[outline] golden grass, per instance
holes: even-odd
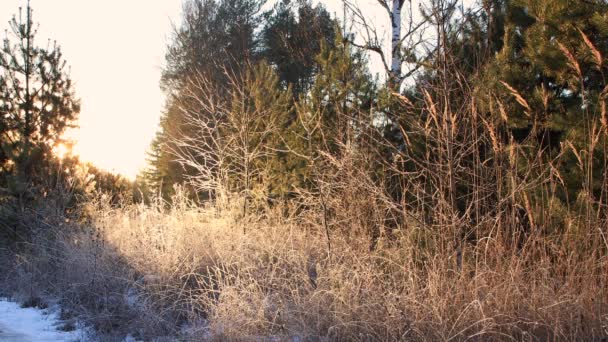
[[[140,331],[143,338],[163,334],[180,334],[187,340],[244,340],[287,339],[296,336],[310,340],[349,341],[448,340],[599,340],[608,335],[608,260],[597,257],[597,251],[571,251],[555,243],[538,239],[516,252],[491,238],[464,248],[460,257],[441,247],[443,240],[417,227],[383,240],[373,252],[366,242],[336,234],[333,238],[331,256],[326,249],[325,236],[318,227],[301,225],[276,219],[235,221],[230,210],[194,208],[182,203],[167,211],[159,207],[132,206],[116,209],[101,204],[94,207],[90,233],[76,226],[62,237],[51,254],[61,257],[55,265],[60,282],[55,281],[56,286],[70,289],[67,296],[73,307],[89,308],[92,321],[107,331],[118,330],[117,320],[123,320],[121,331]],[[135,288],[140,297],[136,309],[126,303],[125,294]],[[243,234],[242,224],[248,224],[247,234]]]

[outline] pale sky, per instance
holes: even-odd
[[[41,45],[46,45],[47,39],[57,40],[61,46],[65,59],[71,67],[71,76],[75,83],[75,92],[83,100],[79,123],[80,128],[69,134],[76,142],[75,151],[85,161],[89,161],[104,169],[133,177],[145,163],[145,153],[157,129],[164,100],[159,87],[160,69],[164,59],[164,50],[171,28],[171,20],[178,22],[181,10],[181,0],[30,0],[34,13],[34,21],[40,24],[37,41]],[[25,0],[0,0],[0,28],[3,35],[13,14],[17,14],[19,6],[25,6]]]
[[[182,0],[31,0],[35,22],[40,24],[38,44],[45,44],[49,38],[56,41],[61,45],[64,57],[70,66],[77,96],[83,101],[78,128],[68,135],[75,143],[74,153],[79,155],[81,160],[90,162],[106,170],[116,172],[132,178],[145,166],[146,152],[155,134],[164,105],[164,98],[159,86],[160,75],[172,22],[180,22]],[[0,0],[0,33],[8,28],[8,22],[21,6],[25,6],[26,0]],[[372,0],[358,0],[359,4],[366,8],[366,13],[385,22],[383,10]],[[342,0],[322,0],[330,13],[342,16]]]

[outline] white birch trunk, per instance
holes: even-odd
[[[393,0],[391,14],[392,26],[391,49],[391,68],[390,73],[391,81],[395,86],[400,82],[402,62],[400,47],[401,31],[401,13],[403,2],[405,0]]]

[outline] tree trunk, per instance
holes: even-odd
[[[391,63],[390,78],[389,82],[392,88],[400,85],[402,69],[402,61],[400,41],[401,39],[401,11],[405,0],[393,0],[391,12],[392,29],[391,38]]]

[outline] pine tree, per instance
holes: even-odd
[[[170,127],[167,127],[168,116],[162,118],[159,130],[151,143],[148,151],[147,160],[148,165],[142,172],[140,176],[141,183],[145,183],[145,187],[151,192],[151,195],[160,195],[165,200],[169,200],[174,193],[173,185],[181,182],[183,175],[182,167],[176,162],[172,160],[174,157],[171,152],[166,150],[165,141],[165,135]]]
[[[197,73],[201,73],[218,83],[228,83],[226,72],[234,74],[239,74],[250,63],[257,60],[258,42],[254,33],[259,25],[261,0],[189,0],[184,4],[182,25],[175,29],[174,35],[168,47],[168,51],[165,57],[166,63],[162,73],[161,86],[168,93],[179,92],[181,87],[188,82],[188,78]]]
[[[310,2],[302,0],[295,2],[284,0],[276,4],[273,10],[265,14],[266,23],[262,31],[261,38],[263,45],[263,50],[262,54],[271,64],[275,66],[284,87],[290,86],[296,97],[307,92],[314,81],[314,76],[318,68],[315,58],[321,51],[321,46],[334,44],[336,22],[329,14],[322,5],[312,6]]]
[[[9,185],[21,198],[30,184],[38,176],[44,177],[45,171],[40,169],[45,160],[49,160],[54,146],[62,141],[62,135],[67,128],[73,127],[80,109],[79,100],[75,98],[72,85],[60,47],[55,43],[49,42],[46,48],[38,46],[35,39],[37,31],[32,18],[32,10],[28,3],[27,7],[10,21],[10,28],[0,51],[0,142],[2,146],[2,158],[0,167],[4,173],[10,175]]]
[[[608,54],[608,5],[603,1],[582,1],[575,6],[568,0],[514,0],[505,3],[504,45],[493,61],[483,73],[478,90],[481,106],[496,113],[502,112],[508,121],[507,141],[511,137],[518,143],[543,149],[546,157],[555,156],[561,152],[567,152],[560,165],[560,171],[567,185],[568,193],[575,194],[580,190],[585,175],[579,171],[576,154],[562,148],[562,143],[572,144],[574,151],[588,145],[589,123],[600,120],[603,91],[606,83],[605,75],[607,70],[603,58]],[[598,179],[594,184],[586,184],[589,192],[599,194],[602,181]],[[593,168],[600,168],[599,159],[595,159]]]
[[[283,90],[280,86],[279,79],[274,70],[268,65],[261,63],[248,72],[243,81],[243,86],[233,92],[229,112],[225,114],[226,120],[219,131],[227,145],[226,153],[227,157],[224,169],[229,170],[229,192],[241,194],[244,198],[243,213],[244,215],[249,201],[258,201],[273,197],[273,177],[276,172],[282,172],[284,168],[278,168],[270,162],[274,159],[278,149],[277,145],[281,140],[281,130],[289,120],[293,105],[289,89]]]
[[[273,185],[276,197],[286,198],[294,195],[296,189],[310,189],[314,187],[315,181],[313,176],[314,168],[319,167],[318,161],[322,153],[337,154],[342,146],[348,144],[361,147],[360,140],[364,135],[364,131],[373,122],[369,116],[376,88],[366,68],[366,61],[361,52],[354,49],[348,41],[343,39],[341,32],[336,27],[336,35],[333,45],[323,45],[316,59],[319,69],[309,94],[304,96],[296,105],[296,118],[290,121],[281,134],[282,138],[278,148],[279,152],[273,162]]]
[[[166,108],[157,137],[154,142],[147,177],[154,192],[163,194],[164,198],[170,198],[175,184],[183,183],[196,172],[185,167],[176,160],[174,141],[186,137],[192,137],[196,135],[184,122],[184,113],[202,110],[193,99],[206,94],[200,94],[201,90],[191,86],[196,79],[206,79],[217,92],[213,95],[221,97],[223,102],[229,102],[230,86],[232,78],[245,72],[249,64],[258,59],[258,41],[255,34],[260,18],[259,13],[262,2],[258,0],[219,1],[213,0],[191,0],[185,3],[182,26],[176,28],[166,56],[166,65],[162,72],[161,86],[167,95]]]

